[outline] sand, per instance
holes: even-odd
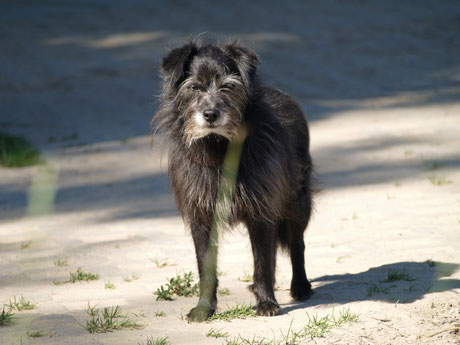
[[[334,327],[321,337],[297,339],[304,343],[327,344],[458,344],[460,316],[460,69],[459,3],[455,1],[404,3],[397,1],[305,2],[233,1],[231,5],[186,1],[102,1],[12,2],[0,4],[0,130],[28,137],[48,161],[47,166],[16,169],[0,168],[0,304],[22,295],[36,306],[35,310],[16,312],[15,324],[0,327],[0,344],[146,344],[148,337],[167,337],[172,344],[226,344],[225,338],[205,337],[210,328],[228,333],[228,339],[280,339],[290,330],[303,330],[313,316],[322,317],[350,310],[359,320]],[[187,36],[204,32],[211,38],[236,37],[259,52],[262,62],[260,70],[267,83],[280,87],[298,99],[311,123],[312,149],[322,190],[316,197],[316,210],[306,236],[306,268],[316,293],[305,303],[293,303],[289,297],[290,265],[287,256],[280,254],[277,266],[277,296],[283,315],[196,324],[182,318],[196,303],[197,297],[179,297],[172,301],[156,301],[153,292],[176,274],[192,271],[197,276],[193,245],[170,196],[164,158],[147,131],[159,90],[158,67],[163,55]],[[229,289],[230,295],[219,297],[219,311],[238,304],[256,302],[241,278],[252,271],[251,251],[244,228],[223,235],[219,255],[220,287]],[[145,328],[92,335],[82,327],[90,317],[84,312],[89,303],[101,307],[118,305]],[[97,281],[57,285],[53,281],[64,281],[80,267],[99,276]],[[408,274],[410,279],[384,283],[393,270]],[[52,336],[29,338],[26,331],[49,331]],[[67,266],[56,266],[56,260],[67,258]],[[155,258],[169,264],[157,268]],[[107,282],[113,283],[116,289],[104,289]],[[166,316],[154,316],[162,310]]]

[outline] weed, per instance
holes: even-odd
[[[424,169],[427,170],[436,170],[445,165],[443,164],[445,163],[436,162],[432,162],[424,161]]]
[[[68,266],[68,258],[61,258],[63,259],[58,259],[54,260],[54,265],[58,267],[61,267]]]
[[[41,331],[43,330],[35,331],[29,331],[29,329],[26,333],[28,337],[33,338],[44,337],[48,336],[51,337],[55,335],[56,334],[50,331]]]
[[[155,317],[161,317],[166,316],[165,312],[161,311],[156,311],[154,314]]]
[[[371,281],[368,285],[367,293],[369,297],[370,296],[374,295],[376,293],[381,293],[388,294],[389,291],[388,288],[385,288],[380,285],[380,284],[378,285],[372,282]]]
[[[218,292],[219,296],[226,296],[230,295],[230,290],[227,288],[221,288],[223,289],[218,289]]]
[[[26,249],[31,245],[32,241],[23,241],[22,243],[21,241],[20,249],[22,250]]]
[[[0,165],[7,167],[21,167],[33,165],[40,163],[40,157],[38,151],[32,148],[32,145],[23,137],[5,134],[0,132]]]
[[[112,290],[116,288],[115,284],[109,281],[110,282],[106,282],[104,287],[106,288],[104,289],[112,289]]]
[[[21,296],[19,300],[18,301],[14,295],[13,300],[9,299],[9,304],[5,305],[11,310],[16,310],[19,312],[25,310],[32,310],[36,308],[36,305],[31,303],[28,301],[21,295]]]
[[[6,306],[4,306],[1,313],[0,314],[0,326],[3,326],[8,325],[13,323],[15,318],[14,315],[13,311],[11,309],[7,310],[6,311]]]
[[[225,271],[219,271],[219,270],[216,272],[218,277],[226,276],[227,274],[227,272]]]
[[[230,335],[226,332],[221,332],[221,328],[220,330],[216,330],[213,328],[212,328],[206,333],[206,337],[224,338],[228,337]]]
[[[399,187],[402,185],[398,182],[395,182],[394,185],[395,187]]]
[[[199,291],[198,283],[193,284],[194,279],[192,271],[187,273],[184,273],[182,277],[178,275],[172,278],[166,278],[170,281],[166,284],[166,288],[162,285],[157,291],[153,293],[157,296],[156,300],[173,300],[173,295],[188,297],[198,295]]]
[[[74,283],[77,281],[86,281],[99,280],[99,275],[88,272],[83,272],[82,268],[78,268],[76,272],[69,272],[70,278],[69,276],[69,280],[63,281],[54,281],[54,285],[59,285],[69,283]]]
[[[220,313],[216,313],[209,318],[208,317],[208,321],[220,320],[229,321],[233,319],[243,319],[247,317],[253,317],[257,316],[257,314],[252,305],[248,305],[242,304],[240,305],[238,304]]]
[[[140,277],[141,276],[137,274],[133,274],[130,276],[128,276],[124,278],[123,279],[124,282],[132,282],[139,279]]]
[[[168,339],[168,337],[158,338],[148,337],[147,340],[146,345],[169,345],[171,344]],[[138,343],[138,345],[142,345],[144,344]]]
[[[417,285],[418,284],[414,284],[410,283],[410,285],[408,289],[408,292],[412,292]]]
[[[91,333],[103,333],[110,332],[115,330],[128,329],[141,329],[145,327],[144,325],[140,324],[136,321],[129,319],[127,315],[121,313],[121,307],[117,306],[108,308],[108,307],[103,308],[101,312],[93,306],[92,308],[88,302],[88,307],[85,311],[91,316],[91,319],[86,321],[86,326],[81,326]]]
[[[450,180],[448,180],[444,177],[433,175],[432,175],[428,177],[428,178],[433,185],[436,186],[441,186],[443,185],[452,183],[452,181]]]
[[[250,274],[246,272],[244,272],[243,276],[238,278],[239,281],[244,282],[253,282],[253,276]]]
[[[169,259],[163,259],[156,257],[154,259],[150,258],[151,261],[154,262],[157,268],[162,268],[166,266],[171,265],[168,260]]]
[[[426,260],[425,262],[428,266],[433,267],[437,265],[437,262],[430,259]]]
[[[403,281],[414,281],[415,279],[410,276],[407,272],[403,271],[399,271],[395,269],[392,269],[388,272],[387,279],[382,282],[386,282]]]

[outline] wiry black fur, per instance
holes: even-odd
[[[312,208],[312,162],[309,151],[309,135],[307,123],[299,106],[293,99],[278,90],[262,86],[258,79],[256,71],[259,60],[254,52],[234,42],[215,45],[204,45],[194,40],[183,46],[173,50],[164,58],[162,64],[163,90],[160,107],[151,124],[155,131],[159,129],[164,133],[169,153],[169,176],[179,211],[190,228],[194,242],[201,282],[204,277],[204,259],[206,254],[225,152],[230,138],[216,134],[211,134],[192,140],[195,128],[191,118],[194,110],[200,106],[196,103],[213,79],[218,87],[224,78],[231,76],[237,79],[235,85],[221,86],[213,95],[213,105],[229,115],[232,120],[227,126],[230,133],[237,133],[236,129],[243,126],[249,131],[244,143],[232,206],[230,226],[242,221],[247,227],[250,237],[254,259],[254,283],[251,288],[257,298],[257,311],[259,315],[277,315],[280,309],[274,295],[276,256],[278,246],[289,252],[292,264],[291,296],[296,300],[304,300],[311,295],[311,286],[307,279],[304,266],[304,246],[303,234],[308,224]],[[210,297],[201,295],[198,305],[188,314],[191,321],[201,321],[213,314],[216,308],[217,280]],[[198,92],[194,83],[202,83]]]

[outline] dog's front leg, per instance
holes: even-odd
[[[255,222],[247,224],[251,242],[254,259],[254,283],[252,288],[257,300],[257,314],[263,316],[273,316],[279,314],[280,308],[274,295],[276,256],[277,247],[276,244],[276,232],[273,226],[260,222]]]
[[[217,280],[217,234],[215,229],[211,232],[211,226],[204,226],[192,225],[192,235],[195,247],[200,279],[199,285],[200,289],[200,295],[198,305],[191,310],[187,316],[189,321],[198,322],[204,321],[212,315],[216,311],[217,299],[216,294],[218,281]]]

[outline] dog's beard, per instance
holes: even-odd
[[[239,118],[240,118],[239,114],[236,114],[238,119],[224,112],[217,121],[211,125],[207,123],[203,116],[202,112],[194,112],[187,124],[185,129],[185,133],[186,141],[190,147],[194,141],[212,134],[221,136],[228,139],[228,140],[232,140],[238,133],[238,126],[240,122]]]

